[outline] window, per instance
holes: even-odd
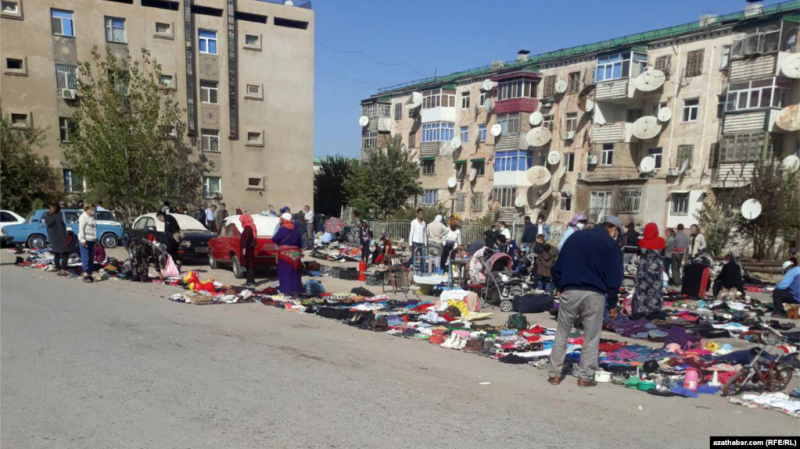
[[[468,92],[462,92],[461,97],[461,108],[462,110],[469,109],[470,105],[470,93]]]
[[[714,169],[718,168],[720,143],[712,143],[710,146],[708,166],[709,169]]]
[[[479,192],[474,192],[471,196],[471,212],[483,212],[483,194]]]
[[[417,132],[416,130],[409,133],[409,148],[416,148],[417,146]]]
[[[614,149],[613,147],[613,143],[605,143],[602,148],[601,155],[601,165],[610,166],[613,162],[613,153]]]
[[[245,94],[246,98],[261,99],[263,98],[262,85],[258,84],[247,84]]]
[[[435,160],[431,159],[433,160],[423,160],[421,165],[422,169],[422,174],[426,175],[430,175],[435,174]]]
[[[68,193],[85,192],[85,186],[84,181],[82,177],[76,174],[71,170],[63,170],[64,181],[65,185],[65,192]]]
[[[573,72],[569,74],[569,88],[568,92],[571,94],[575,94],[579,93],[580,89],[580,72]]]
[[[297,29],[301,29],[305,30],[308,26],[308,22],[277,17],[274,17],[274,25],[278,26]]]
[[[650,156],[654,158],[655,162],[655,168],[659,170],[662,166],[663,154],[663,149],[659,147],[657,148],[652,148],[648,150],[648,156]]]
[[[639,212],[641,200],[641,188],[636,188],[632,189],[620,189],[619,212],[622,213],[635,213]]]
[[[248,181],[247,190],[264,190],[264,178],[257,176],[249,176]]]
[[[478,130],[478,136],[477,141],[480,142],[485,142],[487,137],[487,130],[486,125],[479,125]]]
[[[372,104],[362,105],[362,115],[370,118],[383,117],[390,117],[390,113],[391,105],[386,103],[374,103]]]
[[[536,83],[534,80],[521,78],[515,79],[498,82],[498,101],[519,98],[536,98]]]
[[[655,69],[663,72],[668,79],[670,73],[671,63],[671,58],[670,54],[665,56],[657,57],[655,64]]]
[[[777,78],[761,80],[729,84],[725,111],[738,111],[772,107],[775,108],[783,108],[786,104],[786,99],[788,98],[789,84],[784,84]]]
[[[126,43],[125,26],[125,18],[105,17],[106,38],[107,42],[120,43]]]
[[[156,34],[165,35],[172,35],[172,31],[171,24],[167,23],[156,22],[155,26],[156,30]]]
[[[73,16],[73,11],[68,11],[55,9],[51,9],[51,22],[53,35],[68,37],[74,37]]]
[[[689,192],[685,193],[672,193],[671,195],[672,199],[671,204],[671,215],[687,215],[689,208]]]
[[[15,1],[2,1],[2,13],[12,15],[20,15],[19,3]]]
[[[494,163],[494,172],[515,171],[525,171],[533,166],[533,155],[531,151],[517,150],[512,151],[502,151],[496,152]]]
[[[462,179],[466,178],[467,174],[466,165],[466,161],[460,161],[455,163],[455,172],[456,176],[458,179]]]
[[[65,143],[70,141],[70,136],[75,130],[74,123],[72,119],[64,117],[59,117],[59,128],[60,140]]]
[[[218,83],[213,81],[201,81],[200,84],[201,96],[200,94],[201,103],[214,104],[218,104]]]
[[[563,193],[561,193],[560,210],[563,211],[571,211],[572,209],[572,200],[571,196],[567,196]]]
[[[564,163],[567,168],[567,172],[573,172],[575,169],[575,153],[564,153]]]
[[[199,32],[199,52],[206,54],[217,54],[217,34],[215,31],[200,29]]]
[[[492,189],[492,200],[499,202],[500,206],[504,208],[514,207],[514,203],[517,195],[517,189],[512,187],[507,187],[503,188],[496,188]]]
[[[685,76],[690,77],[698,76],[702,74],[703,64],[704,50],[701,49],[688,52],[687,56]]]
[[[611,213],[612,196],[612,192],[608,191],[601,191],[597,192],[591,192],[590,197],[589,221],[599,222],[598,223]]]
[[[573,132],[577,131],[578,123],[577,113],[568,113],[566,116],[566,132]]]
[[[422,136],[422,143],[431,142],[448,142],[454,138],[454,124],[450,123],[436,122],[434,123],[423,124],[422,129],[423,129]]]
[[[423,98],[422,109],[428,109],[442,107],[455,107],[455,95],[453,91],[445,91],[441,89],[435,89],[433,90],[423,92]]]
[[[660,109],[668,107],[666,102],[660,102],[662,103],[654,104],[652,107],[652,111],[651,115],[655,117],[657,117],[660,110]]]
[[[486,92],[482,92],[480,93],[479,102],[479,107],[484,107],[486,98]]]
[[[520,130],[520,122],[519,113],[513,114],[504,114],[498,115],[497,119],[497,123],[501,125],[502,129],[501,136],[510,136],[518,135]]]
[[[201,129],[201,148],[203,151],[218,152],[220,151],[219,144],[220,143],[219,130],[215,130]]]
[[[464,212],[466,209],[466,194],[462,193],[457,193],[455,197],[454,208],[456,212]]]
[[[687,165],[687,169],[691,169],[692,165],[693,145],[679,145],[678,149],[676,165],[680,169],[683,165],[684,161],[688,161]]]
[[[552,132],[553,126],[553,116],[552,114],[548,114],[543,116],[543,120],[542,127],[548,129]]]
[[[245,45],[249,47],[260,47],[260,36],[258,35],[254,35],[249,34],[245,35]]]
[[[402,118],[403,104],[398,102],[395,106],[394,119],[397,120],[401,120]]]
[[[719,162],[733,162],[756,161],[764,155],[764,145],[766,138],[764,131],[763,132],[749,133],[734,135],[724,136],[720,143],[719,158]]]
[[[371,131],[365,132],[362,136],[362,149],[373,149],[377,148],[377,135],[378,135],[377,131]]]
[[[438,201],[438,190],[430,189],[424,189],[421,203],[425,205],[435,205]]]
[[[476,176],[480,177],[485,175],[485,162],[481,161],[473,161],[472,164],[472,169],[476,169]]]
[[[468,126],[462,126],[460,129],[460,138],[463,144],[469,142],[469,137]]]
[[[159,83],[162,87],[167,88],[172,88],[173,86],[173,76],[171,75],[166,75],[162,74],[159,79]]]
[[[221,197],[221,177],[203,177],[203,197],[207,198]]]
[[[633,123],[641,117],[642,117],[642,109],[628,109],[626,112],[626,121],[629,123]]]
[[[11,123],[13,127],[22,128],[28,128],[28,114],[12,113],[11,116]]]
[[[553,75],[545,77],[544,81],[542,97],[545,98],[553,97],[555,93],[555,88],[556,76]]]
[[[263,146],[263,133],[259,131],[251,131],[246,133],[246,145],[253,146]]]
[[[598,63],[595,75],[595,81],[599,82],[638,76],[643,71],[647,64],[647,55],[643,53],[632,52],[625,52],[605,56],[598,58]],[[633,57],[633,69],[631,69],[631,57]]]
[[[683,115],[683,122],[693,122],[697,120],[699,108],[699,98],[689,99],[684,100]]]
[[[727,70],[730,62],[730,57],[731,47],[730,45],[726,45],[721,48],[720,64],[719,71],[723,71]]]
[[[23,71],[24,67],[23,61],[22,59],[10,58],[6,58],[6,69],[12,71]]]
[[[72,89],[76,89],[77,66],[68,65],[64,64],[55,64],[56,82],[58,88],[61,89],[67,88]]]

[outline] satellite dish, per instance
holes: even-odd
[[[484,107],[487,113],[491,113],[493,109],[493,105],[492,100],[487,98],[484,102]]]
[[[535,204],[535,206],[539,206],[540,204],[544,203],[547,198],[551,195],[553,190],[551,186],[543,194],[539,195],[539,196]]]
[[[528,181],[535,185],[542,185],[546,184],[550,181],[551,177],[549,170],[542,166],[535,166],[528,170],[526,174]]]
[[[454,177],[450,177],[447,181],[448,188],[455,188],[457,184],[457,179]]]
[[[502,133],[502,127],[500,124],[496,124],[492,126],[490,130],[492,136],[497,137]]]
[[[664,72],[648,67],[635,79],[634,84],[636,89],[645,92],[649,92],[654,91],[662,86],[666,79]]]
[[[514,203],[517,208],[521,208],[525,206],[526,201],[524,197],[518,196],[517,198],[516,196]]]
[[[359,120],[359,123],[361,127],[366,127],[369,123],[369,117],[365,116],[361,116]]]
[[[294,4],[292,0],[285,0],[283,4],[287,6],[294,6]]]
[[[455,138],[451,139],[450,144],[451,146],[454,150],[459,148],[462,146],[462,142],[460,137],[453,137]]]
[[[492,208],[493,213],[498,213],[500,209],[500,205],[499,201],[494,201]]]
[[[671,109],[670,109],[666,107],[663,107],[658,110],[657,117],[660,122],[668,122],[671,118],[672,114]]]
[[[640,163],[640,171],[643,173],[650,173],[654,171],[656,164],[655,158],[651,156],[646,156],[648,157],[644,157]]]
[[[679,171],[679,174],[683,174],[687,170],[689,162],[689,160],[687,159],[685,160],[684,160],[681,167]]]
[[[789,155],[782,160],[782,165],[785,172],[790,173],[794,173],[800,169],[800,158],[795,155]]]
[[[800,53],[794,53],[790,54],[786,54],[782,61],[781,66],[781,71],[783,75],[789,78],[796,79],[800,79]]]
[[[754,199],[748,199],[742,204],[741,208],[741,212],[744,217],[749,220],[753,220],[759,217],[762,211],[762,206],[758,200]]]
[[[537,111],[531,114],[529,120],[531,125],[534,126],[539,126],[543,121],[543,115],[541,112]]]
[[[526,134],[525,140],[528,145],[536,147],[540,147],[545,145],[550,142],[552,135],[549,129],[543,127],[539,127],[531,130]]]
[[[656,117],[650,116],[645,116],[637,119],[633,126],[633,135],[641,140],[646,140],[651,139],[657,136],[661,130],[661,125]]]
[[[473,168],[470,172],[469,179],[471,182],[475,180],[477,176],[477,169]]]
[[[460,148],[454,149],[451,148],[451,150],[452,150],[450,154],[454,162],[458,160],[460,158],[462,151]]]
[[[547,158],[547,162],[551,165],[557,165],[559,164],[561,160],[561,156],[559,152],[555,150],[553,150],[548,154]]]
[[[567,171],[568,168],[566,164],[564,166],[563,164],[561,168],[559,171],[559,177],[563,178],[566,175]]]
[[[492,89],[493,85],[492,81],[490,79],[486,79],[482,82],[481,89],[484,91],[489,91]]]
[[[566,92],[568,86],[566,81],[562,79],[558,79],[560,80],[557,80],[554,87],[555,87],[555,91],[560,94],[562,94]]]
[[[422,93],[418,92],[412,92],[411,96],[407,102],[404,107],[407,109],[414,109],[420,106],[422,102],[423,98]]]
[[[572,197],[573,191],[573,189],[571,185],[569,184],[565,184],[562,190],[562,194],[566,197]]]
[[[789,131],[796,131],[800,130],[800,105],[791,105],[781,110],[777,115],[775,123],[782,129]]]

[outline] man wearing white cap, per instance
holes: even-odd
[[[800,303],[800,268],[791,261],[787,261],[783,263],[782,267],[785,274],[783,280],[777,284],[773,294],[773,306],[772,318],[786,318],[786,313],[784,307],[784,303]]]

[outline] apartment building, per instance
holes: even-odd
[[[145,47],[164,70],[161,81],[186,110],[187,140],[210,159],[210,169],[200,187],[206,200],[252,211],[264,210],[268,201],[298,208],[313,201],[313,129],[314,13],[308,3],[299,6],[255,0],[63,0],[56,2],[40,0],[3,0],[0,15],[3,68],[0,89],[3,113],[18,127],[35,126],[46,130],[46,146],[41,150],[64,174],[66,193],[80,193],[85,189],[80,176],[72,171],[64,157],[62,143],[68,144],[71,117],[80,98],[76,94],[77,64],[89,60],[93,46],[123,56],[128,50],[135,59]]]
[[[692,225],[706,195],[714,190],[746,186],[755,162],[763,158],[781,158],[800,151],[797,128],[782,129],[775,120],[783,109],[800,103],[800,82],[787,64],[796,64],[800,2],[793,1],[765,7],[758,2],[747,2],[745,10],[721,16],[705,15],[695,22],[537,55],[521,50],[515,60],[387,88],[362,101],[362,113],[379,104],[376,129],[362,128],[362,149],[379,147],[382,136],[401,135],[411,158],[419,161],[424,195],[416,201],[422,205],[441,203],[466,218],[480,218],[489,213],[496,219],[520,222],[524,215],[545,214],[549,221],[563,224],[580,211],[596,221],[609,214],[618,214],[624,222],[643,224],[652,220],[661,226]]]

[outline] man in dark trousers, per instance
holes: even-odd
[[[616,216],[606,216],[603,224],[590,230],[575,233],[565,243],[551,272],[555,284],[562,293],[559,306],[557,331],[551,356],[548,382],[553,385],[559,385],[563,379],[562,372],[568,344],[568,337],[578,317],[582,319],[584,327],[584,339],[580,360],[578,387],[596,387],[594,376],[598,366],[598,348],[603,323],[605,306],[608,301],[611,319],[616,319],[618,312],[617,296],[623,279],[622,252],[616,242],[622,228],[622,222]]]

